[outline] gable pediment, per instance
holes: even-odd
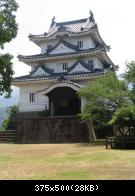
[[[89,66],[85,64],[85,65],[80,62],[75,63],[72,67],[69,68],[68,73],[80,73],[87,72],[91,72],[89,68],[86,67]]]
[[[76,50],[71,48],[67,46],[63,43],[59,43],[53,50],[48,53],[51,54],[57,54],[68,53],[72,53],[76,51]]]
[[[44,75],[47,76],[49,75],[47,72],[40,67],[38,68],[34,71],[35,72],[31,74],[31,77],[40,76]]]

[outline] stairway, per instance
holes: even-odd
[[[6,130],[8,131],[0,132],[0,143],[14,143],[16,132],[15,130]]]

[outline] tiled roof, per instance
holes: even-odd
[[[81,88],[81,87],[85,87],[81,85],[70,81],[68,80],[57,80],[53,82],[45,88],[40,90],[36,91],[36,93],[44,91],[45,93],[46,94],[52,90],[54,88],[62,86],[62,87],[65,86],[73,87],[77,90]]]
[[[48,54],[60,45],[61,43],[68,47],[77,51],[79,51],[79,47],[76,45],[74,45],[68,42],[61,38],[57,44],[48,50],[45,54]]]
[[[22,55],[18,55],[18,57],[20,60],[27,59],[33,59],[42,58],[40,59],[47,57],[62,56],[76,54],[77,54],[81,53],[79,54],[83,53],[81,54],[88,52],[93,52],[98,50],[102,50],[103,49],[104,51],[104,47],[100,46],[99,47],[87,49],[85,50],[79,50],[76,52],[65,53],[55,54],[48,54],[48,53],[33,55],[26,56]]]
[[[13,82],[22,82],[33,81],[48,80],[53,80],[58,79],[63,75],[60,73],[54,73],[53,75],[43,76],[44,75],[40,76],[34,76],[32,77],[29,75],[22,76],[14,78]],[[109,71],[103,70],[99,71],[95,71],[90,73],[91,72],[82,73],[78,73],[80,74],[76,73],[66,74],[63,76],[68,79],[72,79],[76,78],[81,79],[86,78],[90,78],[94,76],[97,76],[102,75],[108,72]]]
[[[83,61],[81,60],[80,60],[75,63],[69,68],[68,69],[67,73],[74,69],[77,65],[79,63],[86,69],[91,72],[93,71],[89,65]]]
[[[48,32],[40,35],[31,35],[30,33],[29,37],[30,39],[39,38],[46,38],[51,36],[57,32],[68,32],[72,34],[77,33],[85,32],[86,31],[90,31],[92,29],[97,27],[96,23],[94,22],[90,22],[90,18],[84,18],[86,19],[73,20],[73,21],[54,23],[52,27],[50,28]]]
[[[36,69],[31,72],[30,75],[32,75],[40,68],[42,68],[46,73],[51,74],[53,73],[53,70],[48,68],[44,65],[39,65]]]

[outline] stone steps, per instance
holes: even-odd
[[[0,143],[13,143],[15,139],[16,133],[16,131],[14,130],[6,130],[8,131],[0,132]]]

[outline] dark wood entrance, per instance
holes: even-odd
[[[47,94],[47,95],[49,98],[49,104],[50,112],[52,116],[69,115],[75,115],[79,113],[80,113],[81,105],[81,101],[76,92],[76,91],[69,87],[58,87],[56,88]]]

